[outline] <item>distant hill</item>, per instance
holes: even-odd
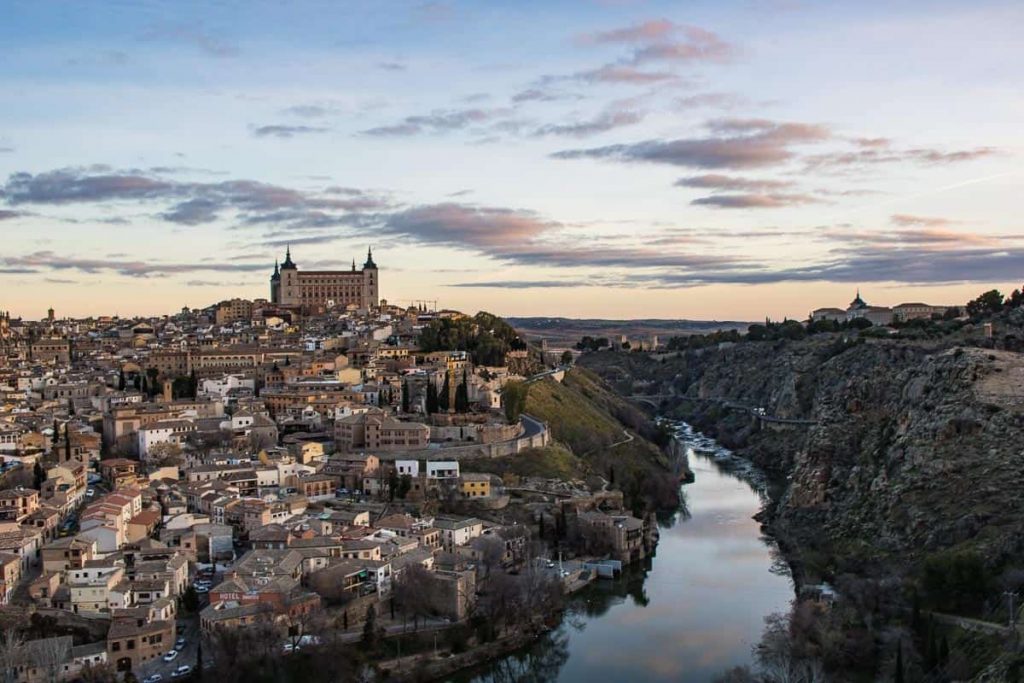
[[[579,319],[556,317],[506,317],[506,321],[528,339],[545,338],[553,347],[568,347],[574,345],[582,336],[607,337],[625,335],[631,338],[648,337],[656,335],[666,340],[673,336],[684,336],[692,334],[703,334],[719,330],[740,330],[745,332],[750,323],[741,321],[715,321],[648,319],[619,320],[599,319]]]

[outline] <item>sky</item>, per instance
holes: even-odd
[[[1007,292],[1024,281],[1024,237],[1018,203],[1022,195],[1024,3],[1013,2],[812,2],[800,0],[675,1],[644,0],[290,1],[247,0],[62,2],[6,0],[0,36],[0,309],[35,320],[52,305],[60,316],[165,314],[234,297],[269,297],[269,276],[288,245],[299,268],[346,268],[363,262],[369,245],[381,272],[381,295],[393,304],[429,300],[450,308],[525,316],[747,320],[804,316],[815,307],[845,306],[859,289],[869,304],[959,304],[993,286]]]

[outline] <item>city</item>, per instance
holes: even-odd
[[[1024,232],[1019,224],[1024,4],[1016,0],[805,2],[798,0],[289,0],[6,0],[0,21],[0,683],[867,683],[1024,683]]]

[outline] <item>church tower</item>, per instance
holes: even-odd
[[[274,271],[270,279],[270,299],[271,303],[278,304],[280,303],[280,274],[278,261],[275,259]]]
[[[378,269],[372,257],[372,247],[368,247],[367,259],[363,266],[362,274],[363,272],[364,307],[368,309],[379,307],[379,286]]]

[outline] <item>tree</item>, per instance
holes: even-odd
[[[71,447],[70,432],[69,423],[66,423],[64,430],[64,461],[70,461],[71,457]]]
[[[182,596],[182,606],[188,613],[193,614],[198,612],[200,603],[198,594],[193,585],[189,585],[183,593]]]
[[[41,489],[42,484],[46,479],[46,471],[39,460],[37,459],[33,467],[33,488],[38,490]]]
[[[52,637],[34,641],[36,659],[33,663],[43,669],[48,683],[56,683],[60,680],[63,666],[71,657],[71,637]]]
[[[509,424],[517,422],[525,408],[530,386],[520,381],[511,381],[506,383],[502,391],[502,400],[504,411]]]
[[[17,668],[24,658],[22,648],[24,641],[18,630],[13,626],[4,629],[0,636],[0,665],[4,683],[15,683],[19,679]]]
[[[456,390],[455,401],[455,411],[458,413],[463,413],[468,412],[469,408],[468,389],[468,378],[467,371],[464,369],[462,379]]]
[[[56,450],[57,442],[60,435],[60,426],[58,420],[55,418],[53,422],[52,428],[53,434],[52,432],[51,443],[55,451]]]
[[[570,350],[566,349],[561,356],[561,364],[567,366],[572,364],[573,360],[573,355]]]
[[[375,606],[371,604],[366,613],[363,630],[362,641],[363,647],[367,650],[373,650],[378,646],[380,634],[377,627]]]
[[[436,388],[431,380],[427,382],[426,397],[426,410],[428,415],[429,415],[439,412],[439,402]]]
[[[443,384],[438,397],[438,404],[440,411],[447,412],[451,406],[449,404],[449,390],[450,392],[449,377],[450,373],[446,372],[444,376]]]
[[[119,370],[118,385],[118,391],[124,391],[126,387],[126,380],[125,373],[123,367]]]
[[[412,487],[412,476],[404,473],[399,480],[398,490],[396,494],[399,499],[405,499]]]
[[[998,290],[994,289],[983,293],[973,300],[967,303],[966,308],[968,315],[972,317],[978,317],[997,312],[1003,307],[1003,296]]]
[[[394,579],[392,596],[394,603],[407,620],[410,616],[414,622],[414,628],[418,628],[419,620],[433,615],[432,597],[436,588],[433,577],[429,571],[420,564],[410,564]]]
[[[902,640],[899,640],[897,644],[897,653],[895,666],[894,679],[893,678],[894,683],[904,683],[903,651]]]
[[[387,483],[389,501],[394,501],[397,494],[400,483],[396,468],[392,467],[388,469],[388,485]]]

